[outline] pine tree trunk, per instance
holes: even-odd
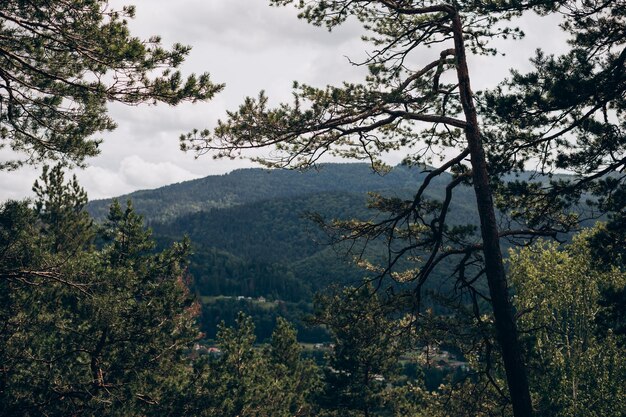
[[[484,151],[480,134],[471,88],[463,38],[462,25],[459,14],[455,12],[452,16],[452,27],[454,38],[458,80],[461,100],[467,124],[465,132],[470,152],[474,187],[481,226],[485,264],[485,271],[488,283],[495,321],[496,334],[501,351],[514,414],[515,417],[532,417],[532,408],[527,375],[508,291],[507,281],[500,246],[498,229]]]

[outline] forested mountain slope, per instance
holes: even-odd
[[[403,194],[414,192],[424,175],[423,169],[398,166],[386,175],[380,175],[373,172],[368,164],[342,164],[321,164],[319,169],[302,172],[287,170],[269,170],[256,168],[235,170],[228,174],[212,176],[170,185],[152,190],[144,190],[117,197],[121,202],[131,198],[135,207],[149,222],[164,222],[185,214],[214,209],[221,209],[258,201],[332,192],[347,192],[364,195],[370,191],[384,191],[388,193]],[[96,218],[102,218],[106,215],[111,199],[91,201],[87,210]],[[444,176],[434,181],[444,183],[450,179]]]
[[[252,309],[257,316],[275,312],[272,308],[258,309],[258,305],[235,303],[236,297],[260,297],[281,301],[282,314],[295,318],[311,300],[314,293],[334,283],[356,282],[363,278],[366,272],[354,266],[340,248],[328,246],[328,237],[307,217],[307,213],[317,213],[328,219],[370,219],[380,214],[367,208],[368,191],[403,198],[411,198],[425,174],[420,168],[397,167],[384,176],[373,173],[367,164],[324,164],[316,171],[301,172],[280,170],[244,169],[220,176],[213,176],[151,190],[141,191],[119,197],[122,201],[131,199],[137,211],[143,215],[152,228],[156,239],[163,244],[189,236],[194,251],[190,267],[194,289],[204,302],[205,314],[203,321],[208,335],[212,336],[219,320],[234,318],[233,311],[238,308]],[[476,217],[471,190],[462,188],[450,209],[453,223],[467,223]],[[88,210],[94,217],[101,219],[110,201],[101,200],[89,203]],[[434,180],[441,182],[441,192],[450,178],[446,174]],[[257,329],[262,337],[265,326],[257,321]],[[376,257],[376,246],[371,248],[371,255]],[[268,333],[273,323],[267,322]]]

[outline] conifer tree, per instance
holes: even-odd
[[[369,416],[386,415],[394,406],[398,408],[412,392],[416,394],[422,391],[409,386],[395,387],[399,379],[401,369],[399,360],[401,355],[409,350],[411,336],[404,331],[401,321],[391,318],[396,307],[387,305],[376,295],[372,286],[364,286],[360,288],[345,288],[339,294],[319,296],[316,302],[316,313],[314,323],[325,326],[331,334],[333,346],[326,359],[323,390],[318,401],[327,416]]]
[[[45,170],[36,188],[38,197],[34,210],[25,203],[6,202],[0,212],[1,257],[0,352],[0,401],[3,415],[157,415],[172,408],[171,400],[179,387],[175,382],[190,367],[186,352],[198,335],[194,317],[196,311],[184,283],[184,268],[189,246],[184,242],[155,254],[149,233],[143,229],[141,218],[134,213],[130,204],[124,211],[117,203],[112,206],[106,233],[98,233],[104,244],[98,249],[93,242],[95,228],[82,211],[84,192],[73,182],[65,183],[62,170]]]
[[[294,328],[283,320],[278,320],[269,345],[263,347],[257,346],[252,318],[240,312],[233,328],[221,325],[216,341],[220,351],[218,355],[202,359],[196,364],[197,382],[193,384],[195,391],[186,401],[186,414],[211,417],[215,416],[266,417],[313,416],[317,415],[313,397],[318,387],[318,372],[316,366],[309,360],[302,358],[301,349],[296,340]]]
[[[294,83],[294,101],[270,108],[265,93],[248,99],[213,130],[195,131],[181,137],[183,148],[202,153],[216,150],[216,157],[236,157],[247,149],[272,146],[275,150],[269,158],[255,157],[270,167],[309,168],[325,154],[371,161],[373,169],[384,170],[380,155],[392,151],[406,152],[405,163],[423,166],[427,174],[411,200],[374,196],[370,205],[384,214],[366,222],[349,221],[326,224],[337,241],[383,241],[387,246],[385,263],[372,266],[380,279],[388,277],[412,290],[416,314],[423,314],[422,288],[434,269],[446,260],[455,259],[458,303],[471,300],[477,321],[485,304],[480,300],[488,300],[506,373],[508,391],[493,387],[511,404],[516,417],[533,415],[529,387],[500,247],[502,238],[524,244],[540,236],[552,236],[575,229],[587,215],[598,216],[596,210],[577,216],[585,191],[598,194],[591,207],[619,211],[623,209],[624,123],[624,11],[623,2],[525,1],[468,1],[360,0],[313,1],[273,0],[271,5],[294,5],[301,10],[300,17],[313,24],[333,29],[350,18],[361,22],[372,48],[360,63],[370,71],[363,83],[321,88]],[[522,34],[506,22],[530,10],[544,14],[558,11],[564,18],[562,27],[571,37],[571,52],[557,59],[540,53],[533,61],[538,70],[525,75],[517,73],[497,90],[482,95],[472,92],[467,55],[498,53],[490,44],[495,37],[515,38]],[[458,188],[467,185],[473,186],[480,220],[480,234],[470,225],[449,224],[448,209]],[[434,180],[446,171],[454,174],[440,202],[426,197]],[[509,182],[510,174],[522,171],[535,162],[547,177]],[[552,176],[559,167],[577,172],[575,182]],[[417,260],[415,269],[398,271],[404,260]],[[481,276],[487,278],[488,294],[482,289]],[[350,245],[358,257],[363,247]]]
[[[502,350],[513,407],[517,417],[532,415],[526,372],[513,316],[499,242],[502,233],[497,224],[489,175],[467,64],[467,50],[477,53],[491,53],[487,41],[498,36],[517,36],[516,30],[504,26],[498,27],[497,22],[508,19],[515,13],[507,3],[497,7],[489,5],[422,1],[334,1],[296,2],[289,0],[277,0],[270,3],[277,5],[294,4],[302,10],[300,16],[311,23],[332,29],[351,17],[358,19],[369,33],[365,38],[375,47],[362,64],[368,67],[370,73],[363,84],[346,83],[341,87],[316,88],[295,83],[294,102],[269,110],[267,97],[262,92],[257,99],[248,98],[238,111],[229,113],[229,120],[219,122],[215,131],[194,132],[182,137],[183,148],[191,148],[201,153],[210,150],[218,150],[217,156],[228,157],[238,155],[242,149],[270,146],[276,147],[275,160],[261,159],[268,166],[306,167],[312,165],[324,154],[369,160],[374,168],[381,169],[380,154],[391,151],[406,150],[408,163],[419,164],[431,163],[440,150],[447,148],[455,150],[437,168],[431,170],[411,201],[377,198],[371,204],[389,216],[381,221],[336,223],[340,238],[372,240],[380,239],[388,243],[387,259],[380,276],[387,276],[399,259],[416,252],[430,252],[426,259],[412,274],[403,274],[403,280],[417,283],[415,290],[416,304],[420,309],[421,287],[437,264],[449,256],[459,256],[463,266],[481,261],[489,286],[499,344]],[[481,226],[479,239],[473,236],[473,228],[448,228],[446,217],[454,189],[467,183],[474,186]],[[423,195],[430,182],[447,170],[453,170],[455,177],[447,186],[444,201],[432,202]],[[440,49],[427,64],[414,64],[413,51],[434,45]],[[418,123],[431,124],[430,128],[420,129]],[[444,81],[449,73],[454,82]],[[532,229],[521,233],[535,234]]]
[[[207,73],[184,78],[177,69],[191,48],[177,43],[169,50],[161,46],[158,35],[144,41],[130,34],[127,22],[135,13],[134,7],[128,5],[120,10],[113,9],[107,0],[78,0],[74,1],[52,0],[34,1],[4,0],[0,12],[0,147],[8,147],[17,152],[15,159],[1,162],[0,169],[16,168],[25,163],[35,164],[48,160],[59,160],[82,165],[85,158],[97,154],[100,141],[91,137],[96,133],[113,129],[116,125],[107,115],[107,102],[118,102],[132,105],[161,102],[174,105],[184,101],[208,100],[223,87],[212,83]]]
[[[303,350],[297,340],[296,331],[292,325],[283,318],[279,318],[273,331],[270,343],[264,353],[268,359],[268,364],[273,382],[268,400],[273,406],[272,416],[281,417],[312,415],[317,414],[313,400],[320,388],[319,372],[317,366],[310,360],[303,359]]]

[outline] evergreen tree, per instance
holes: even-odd
[[[199,382],[194,384],[196,389],[193,395],[187,399],[186,414],[202,416],[263,417],[313,416],[317,415],[312,400],[313,395],[318,388],[318,380],[317,369],[311,361],[303,359],[292,327],[285,320],[279,320],[272,336],[271,344],[263,348],[255,345],[254,326],[250,317],[240,313],[234,327],[221,326],[217,338],[218,354],[196,364],[196,374]]]
[[[500,248],[500,240],[506,238],[522,244],[537,237],[572,231],[585,216],[575,213],[587,191],[597,194],[590,207],[623,211],[624,125],[625,60],[624,2],[526,1],[429,1],[397,0],[359,1],[314,1],[272,0],[272,5],[294,5],[301,10],[300,17],[311,23],[331,30],[352,17],[362,23],[372,48],[361,63],[370,71],[363,84],[347,83],[340,87],[317,88],[295,83],[294,101],[270,109],[265,94],[250,98],[212,131],[194,131],[182,137],[183,146],[199,153],[216,150],[222,158],[240,155],[242,150],[267,146],[276,148],[271,158],[255,158],[269,166],[307,168],[325,154],[371,161],[373,169],[382,170],[381,155],[391,151],[406,151],[405,163],[423,165],[427,173],[411,200],[375,196],[369,205],[384,214],[367,222],[349,221],[326,224],[337,241],[381,241],[387,244],[386,261],[376,268],[381,279],[388,276],[408,288],[412,282],[417,313],[422,313],[423,284],[446,258],[458,263],[455,273],[458,305],[471,300],[477,321],[485,307],[478,299],[488,299],[494,318],[493,324],[506,371],[508,393],[498,389],[510,401],[516,417],[533,415],[528,381]],[[490,41],[497,37],[516,37],[522,34],[505,22],[530,10],[541,13],[560,12],[564,19],[562,27],[571,37],[571,51],[558,59],[539,53],[533,61],[538,70],[527,74],[516,73],[497,90],[484,95],[472,92],[466,55],[497,53]],[[453,223],[448,213],[452,199],[464,185],[473,185],[480,221],[480,234],[472,226]],[[445,195],[440,202],[427,198],[424,192],[447,170],[455,175],[445,186]],[[546,177],[539,178],[529,173],[530,180],[509,181],[511,173],[518,174],[534,162]],[[574,182],[552,176],[559,167],[577,172]],[[415,269],[397,271],[403,259],[418,260]],[[489,294],[485,296],[480,277],[485,276]],[[360,245],[350,245],[357,257],[363,252]],[[495,206],[503,216],[497,220]],[[425,56],[433,59],[422,65]]]
[[[468,70],[466,49],[478,53],[491,53],[486,43],[494,37],[516,35],[516,31],[505,26],[495,30],[499,21],[508,19],[514,14],[509,3],[484,5],[468,2],[454,3],[422,1],[334,1],[296,2],[289,0],[274,0],[275,5],[295,4],[302,10],[301,17],[316,25],[326,25],[330,30],[354,15],[368,32],[366,39],[375,47],[362,64],[368,67],[369,75],[363,84],[349,84],[321,89],[295,83],[294,103],[267,109],[268,100],[262,92],[257,99],[248,98],[238,111],[229,113],[229,120],[219,123],[215,131],[194,132],[182,137],[183,148],[190,147],[198,152],[217,150],[219,156],[234,156],[244,149],[271,145],[276,147],[276,160],[260,160],[270,166],[308,167],[326,153],[345,157],[369,160],[375,169],[382,170],[380,155],[388,151],[406,150],[408,163],[419,164],[431,163],[439,150],[453,148],[452,156],[427,175],[412,200],[373,198],[371,205],[389,216],[380,221],[334,223],[340,239],[362,238],[367,242],[380,239],[388,244],[387,260],[381,267],[381,278],[387,275],[400,258],[425,251],[430,252],[425,261],[402,280],[417,283],[415,304],[420,308],[421,287],[438,263],[449,256],[461,256],[462,269],[468,264],[482,262],[490,291],[499,343],[505,361],[512,402],[517,417],[532,415],[527,378],[509,297],[499,242],[502,233],[497,225],[488,169]],[[475,227],[449,228],[447,215],[454,188],[469,184],[473,185],[481,224],[479,241],[473,234]],[[444,202],[431,201],[423,195],[430,182],[450,168],[457,174],[447,185]],[[409,66],[415,49],[443,44],[431,63],[415,67]],[[417,122],[429,123],[433,127],[420,130]],[[455,80],[449,83],[444,82],[447,73]],[[426,152],[418,150],[425,144]]]
[[[104,241],[100,250],[86,237],[93,236],[94,227],[82,211],[84,192],[73,182],[65,183],[61,170],[56,169],[45,171],[37,188],[38,199],[33,210],[24,203],[6,202],[0,211],[2,244],[0,252],[1,290],[0,400],[3,415],[159,415],[172,407],[171,401],[179,387],[177,382],[189,367],[186,353],[198,333],[195,324],[195,308],[184,284],[184,267],[189,245],[184,242],[154,254],[149,236],[130,204],[124,212],[117,203],[112,206],[106,233],[97,233]]]
[[[47,244],[52,245],[52,252],[66,252],[70,253],[81,249],[93,239],[95,230],[90,217],[84,209],[88,201],[86,192],[80,187],[75,176],[66,184],[64,180],[63,166],[57,165],[51,169],[44,165],[41,179],[42,183],[36,180],[33,189],[36,196],[35,205],[35,211],[45,227],[41,230],[48,240]]]
[[[560,56],[549,55],[539,50],[531,60],[534,69],[526,74],[516,71],[496,89],[485,94],[481,109],[486,118],[485,136],[493,172],[518,171],[533,165],[544,178],[534,175],[514,181],[499,184],[499,208],[509,214],[514,221],[536,228],[559,224],[563,227],[578,220],[572,209],[597,218],[598,212],[588,212],[589,207],[611,213],[609,230],[616,232],[624,227],[623,216],[626,187],[623,170],[626,141],[624,133],[626,105],[624,98],[626,91],[626,34],[623,29],[626,24],[626,14],[623,1],[600,2],[586,1],[581,2],[565,1],[559,10],[563,17],[561,27],[569,37],[570,50]],[[594,199],[587,199],[581,204],[581,195],[594,195]],[[559,171],[574,174],[570,176],[554,175]],[[613,250],[616,254],[622,251],[617,245]],[[559,6],[547,1],[548,6]]]
[[[114,128],[115,124],[107,115],[107,102],[131,104],[164,102],[173,105],[183,102],[209,99],[223,87],[212,83],[207,73],[185,78],[175,69],[182,63],[190,48],[176,43],[170,51],[162,47],[158,35],[145,40],[131,36],[126,20],[134,16],[135,9],[129,5],[119,10],[112,9],[108,0],[79,0],[73,1],[51,0],[38,1],[4,0],[0,12],[0,147],[8,146],[18,152],[19,158],[0,163],[0,169],[15,168],[25,163],[33,164],[52,159],[82,164],[85,158],[97,154],[99,141],[91,138],[93,134]]]
[[[401,355],[409,350],[411,337],[406,332],[400,320],[394,320],[391,316],[395,309],[383,303],[375,293],[372,286],[366,285],[359,288],[346,288],[339,294],[317,297],[315,323],[326,326],[331,333],[333,345],[326,359],[323,391],[318,401],[325,414],[331,416],[370,416],[391,415],[394,409],[406,416],[408,408],[414,411],[420,404],[419,400],[412,404],[406,404],[406,398],[421,399],[423,392],[416,386],[398,384],[401,369],[399,361]]]
[[[284,318],[279,318],[271,338],[271,341],[264,353],[267,358],[271,376],[270,394],[268,400],[273,406],[273,411],[267,415],[282,417],[312,415],[316,414],[312,396],[318,392],[320,383],[317,366],[310,360],[303,360],[302,355],[302,348],[298,342],[295,329]]]

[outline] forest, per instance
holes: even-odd
[[[109,0],[0,0],[0,173],[16,179],[28,168],[39,172],[28,199],[6,199],[0,203],[0,416],[382,416],[446,417],[467,416],[626,416],[626,3],[622,0],[266,0],[267,6],[294,8],[301,23],[322,27],[338,40],[342,27],[359,25],[366,58],[346,62],[364,71],[363,79],[322,87],[294,81],[289,101],[271,99],[271,89],[249,97],[205,127],[191,125],[177,138],[181,150],[205,162],[246,158],[261,165],[91,202],[78,177],[107,145],[100,137],[131,119],[115,120],[112,105],[125,105],[129,114],[157,104],[180,107],[215,102],[226,87],[207,73],[183,75],[193,45],[162,46],[161,37],[138,38],[131,24],[138,9]],[[502,43],[520,42],[526,35],[515,23],[533,16],[549,17],[567,44],[559,54],[538,50],[490,88],[476,88],[472,81],[490,68],[476,67],[476,58],[501,54]],[[402,155],[401,164],[389,164],[388,155]]]

